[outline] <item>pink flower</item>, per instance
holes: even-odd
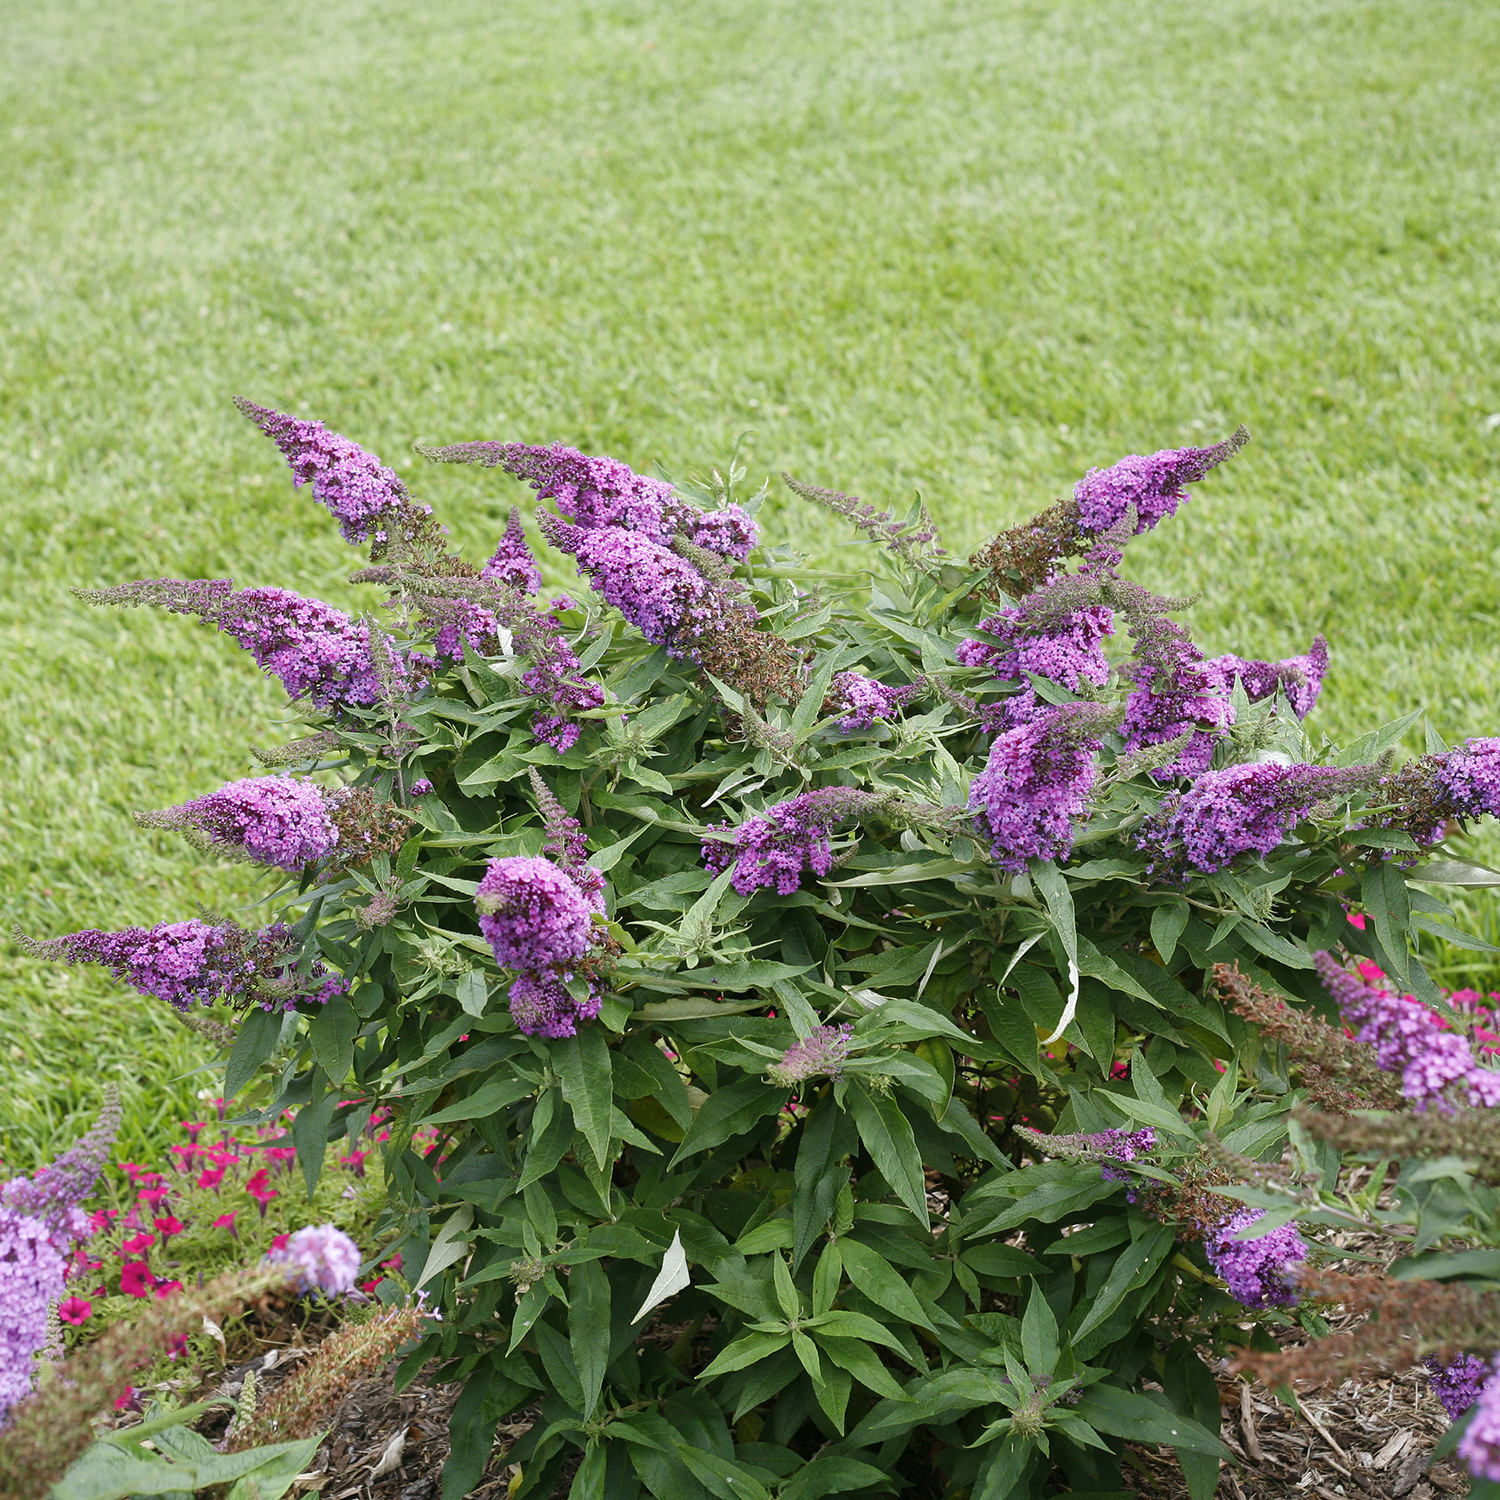
[[[91,1301],[74,1295],[67,1298],[57,1304],[57,1316],[64,1322],[74,1326],[82,1324],[93,1312]]]
[[[213,1221],[211,1227],[219,1227],[228,1229],[232,1237],[237,1238],[237,1230],[235,1224],[235,1220],[238,1210],[234,1210],[221,1215]]]
[[[154,1207],[160,1204],[162,1200],[169,1196],[169,1190],[165,1188],[155,1188],[141,1191],[137,1195],[138,1202],[146,1203]]]
[[[124,1242],[121,1247],[122,1254],[137,1255],[144,1255],[153,1247],[156,1241],[155,1233],[143,1232]]]
[[[155,1280],[147,1264],[143,1261],[126,1262],[122,1268],[120,1280],[122,1293],[137,1298],[145,1297],[155,1287]]]
[[[176,1359],[186,1352],[187,1346],[187,1334],[179,1333],[169,1339],[165,1347],[170,1358]],[[159,1291],[158,1296],[163,1295],[163,1291]],[[180,1286],[180,1284],[174,1283],[174,1285]]]
[[[224,1167],[205,1168],[196,1179],[196,1186],[203,1189],[219,1187],[225,1174]]]
[[[201,1121],[185,1121],[180,1123],[183,1129],[188,1133],[190,1141],[196,1144],[198,1135],[207,1127],[207,1122]]]
[[[262,1218],[269,1203],[280,1193],[268,1185],[266,1169],[260,1169],[246,1183],[246,1190],[259,1207]]]
[[[174,1280],[167,1282],[161,1283],[156,1287],[155,1294],[159,1299],[164,1299],[179,1291],[183,1290],[183,1283],[179,1280]]]
[[[99,1209],[91,1213],[89,1217],[90,1228],[96,1232],[107,1229],[114,1218],[118,1217],[120,1211],[112,1209]]]
[[[113,1404],[114,1410],[119,1411],[124,1410],[135,1404],[135,1396],[136,1392],[134,1386],[126,1386],[122,1393],[116,1398]]]
[[[284,1233],[274,1237],[270,1243],[269,1252],[276,1252],[281,1250],[286,1246],[290,1239],[290,1233]]]
[[[156,1229],[161,1233],[164,1244],[171,1237],[184,1231],[185,1225],[173,1215],[162,1218],[155,1218],[153,1222]]]

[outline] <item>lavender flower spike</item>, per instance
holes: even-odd
[[[587,955],[594,942],[593,916],[602,909],[602,897],[587,894],[560,868],[547,859],[520,856],[491,859],[474,897],[480,928],[500,965],[529,972],[574,965]]]
[[[1242,426],[1230,439],[1210,447],[1161,450],[1148,456],[1130,455],[1105,470],[1092,470],[1074,487],[1081,530],[1100,534],[1119,524],[1131,506],[1135,511],[1135,535],[1143,533],[1177,510],[1178,505],[1189,497],[1184,486],[1197,481],[1244,446],[1250,435]]]
[[[509,513],[506,527],[495,552],[481,570],[481,578],[505,583],[522,593],[532,593],[541,587],[542,578],[524,536],[519,509],[513,506]]]
[[[744,896],[763,888],[773,887],[779,894],[790,895],[800,887],[802,876],[809,869],[818,876],[826,876],[833,864],[831,834],[841,823],[873,808],[882,799],[876,794],[838,785],[814,790],[768,808],[762,815],[750,819],[736,829],[733,847],[710,839],[703,844],[703,860],[710,872],[719,873],[734,861],[733,887]],[[727,827],[715,826],[711,832],[728,832]]]
[[[1290,828],[1320,801],[1370,786],[1378,774],[1373,767],[1330,768],[1304,764],[1255,763],[1238,765],[1200,775],[1186,791],[1165,797],[1156,813],[1141,828],[1136,844],[1151,856],[1150,873],[1178,879],[1221,871],[1243,853],[1268,854],[1281,843]]]
[[[781,1058],[766,1068],[766,1076],[778,1088],[791,1088],[813,1077],[837,1078],[842,1074],[853,1038],[853,1025],[846,1024],[839,1026],[821,1025],[786,1050]]]
[[[0,1423],[11,1409],[31,1393],[35,1357],[49,1342],[49,1308],[63,1296],[68,1265],[61,1247],[53,1243],[47,1224],[40,1219],[0,1206]]]
[[[1003,869],[1019,872],[1030,858],[1062,859],[1072,847],[1074,821],[1083,817],[1096,776],[1095,755],[1104,712],[1093,705],[1077,704],[1046,711],[999,734],[992,744],[986,766],[972,783],[969,802],[981,834],[988,839],[991,855]]]
[[[1232,1295],[1245,1306],[1252,1309],[1292,1305],[1296,1300],[1295,1271],[1306,1259],[1307,1245],[1294,1226],[1288,1223],[1254,1239],[1237,1239],[1237,1232],[1256,1223],[1264,1217],[1264,1210],[1245,1208],[1205,1234],[1206,1255],[1215,1272],[1225,1280]]]
[[[1304,719],[1318,701],[1329,660],[1328,643],[1320,634],[1306,653],[1274,662],[1248,659],[1229,653],[1208,660],[1204,665],[1206,674],[1220,692],[1228,694],[1237,678],[1252,702],[1272,697],[1279,688],[1285,692],[1297,717]]]
[[[1215,741],[1234,723],[1234,709],[1218,675],[1211,670],[1183,627],[1159,614],[1151,614],[1132,626],[1136,639],[1136,659],[1127,674],[1136,685],[1127,698],[1125,717],[1120,731],[1128,751],[1136,752],[1189,736],[1176,761],[1154,773],[1159,779],[1196,775],[1208,769]]]
[[[97,963],[108,969],[116,980],[185,1011],[196,1004],[211,1005],[219,1001],[285,1011],[302,1001],[321,1004],[346,988],[343,980],[315,961],[299,973],[299,943],[291,928],[280,922],[253,934],[230,923],[216,925],[194,919],[114,932],[87,930],[40,942],[16,934],[19,944],[35,957],[76,963]]]
[[[59,1242],[82,1238],[88,1230],[88,1222],[80,1207],[96,1187],[123,1119],[117,1087],[109,1083],[97,1121],[79,1141],[53,1163],[38,1170],[32,1178],[18,1177],[0,1186],[0,1206],[43,1222],[53,1240]]]
[[[840,672],[832,679],[831,696],[844,714],[837,725],[841,733],[848,734],[869,728],[876,720],[889,720],[895,717],[904,703],[919,691],[918,684],[888,686],[874,679],[852,672]]]
[[[1494,1357],[1491,1373],[1479,1393],[1473,1417],[1458,1445],[1457,1452],[1477,1478],[1500,1482],[1500,1353]]]
[[[431,507],[414,505],[398,476],[374,456],[317,421],[299,419],[236,397],[234,402],[241,412],[277,444],[290,466],[296,488],[311,482],[314,496],[335,517],[347,542],[386,541],[389,520],[403,510],[425,518]]]
[[[560,1039],[576,1035],[579,1023],[596,1019],[601,1008],[602,996],[590,980],[585,998],[576,999],[562,980],[553,975],[520,974],[511,984],[509,995],[510,1012],[519,1030],[526,1034],[552,1039]]]
[[[1492,1372],[1489,1364],[1470,1353],[1461,1353],[1454,1360],[1444,1363],[1435,1356],[1429,1357],[1425,1363],[1430,1373],[1431,1385],[1450,1418],[1455,1420],[1464,1414],[1478,1398],[1482,1388]]]
[[[255,861],[295,872],[333,853],[341,833],[332,815],[336,800],[315,783],[285,775],[240,779],[202,797],[161,812],[136,814],[143,825],[198,831],[212,844],[239,849]]]
[[[294,1232],[280,1248],[268,1252],[266,1259],[269,1263],[284,1265],[294,1273],[300,1290],[304,1292],[319,1290],[330,1295],[342,1294],[353,1289],[362,1261],[362,1255],[357,1245],[347,1233],[330,1223],[316,1226],[306,1226]]]

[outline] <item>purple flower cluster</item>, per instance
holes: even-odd
[[[16,1178],[0,1186],[0,1425],[12,1407],[30,1393],[36,1357],[49,1343],[49,1309],[63,1296],[68,1270],[67,1250],[90,1232],[90,1221],[80,1205],[95,1187],[120,1124],[118,1097],[111,1096],[91,1130],[72,1149],[32,1178]]]
[[[362,1258],[359,1248],[347,1233],[331,1224],[304,1227],[292,1233],[283,1245],[268,1252],[265,1260],[274,1265],[285,1265],[295,1276],[301,1292],[319,1290],[331,1296],[349,1292],[355,1285]]]
[[[692,639],[719,618],[722,608],[718,590],[688,562],[646,536],[614,527],[587,530],[544,516],[543,528],[551,542],[575,556],[580,574],[588,576],[595,590],[654,644],[666,646],[675,656],[692,656]]]
[[[1280,689],[1285,692],[1298,719],[1305,718],[1317,702],[1328,666],[1328,646],[1325,638],[1319,635],[1305,654],[1273,662],[1248,659],[1229,653],[1207,660],[1204,673],[1220,693],[1228,695],[1237,679],[1252,702],[1271,697]]]
[[[19,1177],[0,1185],[0,1207],[42,1222],[53,1239],[59,1243],[84,1238],[90,1223],[80,1206],[96,1188],[123,1118],[117,1093],[112,1087],[95,1124],[78,1142],[54,1162],[38,1170],[31,1178]]]
[[[1451,808],[1450,817],[1500,816],[1500,738],[1470,738],[1458,749],[1431,757],[1431,780]]]
[[[1457,1447],[1457,1455],[1463,1459],[1475,1477],[1500,1483],[1500,1355],[1496,1355],[1477,1397],[1473,1416]]]
[[[231,923],[215,924],[193,920],[113,931],[85,930],[42,942],[24,942],[32,955],[68,963],[100,963],[118,981],[182,1010],[223,1001],[238,1004],[257,1004],[267,1010],[289,1010],[300,1002],[322,1004],[345,989],[344,981],[315,960],[299,974],[299,944],[291,928],[278,922],[253,934]]]
[[[1293,1224],[1285,1224],[1254,1239],[1237,1239],[1237,1232],[1262,1220],[1265,1211],[1246,1207],[1206,1233],[1203,1245],[1213,1270],[1227,1283],[1232,1296],[1246,1307],[1254,1309],[1292,1305],[1296,1300],[1296,1271],[1307,1257],[1307,1245]]]
[[[1375,775],[1369,767],[1335,768],[1301,764],[1256,763],[1205,772],[1185,791],[1167,796],[1139,832],[1136,845],[1151,856],[1150,873],[1184,879],[1191,873],[1208,874],[1225,868],[1242,853],[1268,854],[1280,844],[1290,828],[1322,800],[1368,785]]]
[[[0,1420],[31,1392],[35,1357],[49,1342],[48,1309],[63,1296],[68,1264],[63,1250],[53,1243],[46,1224],[38,1219],[0,1206]]]
[[[406,509],[425,516],[431,508],[414,506],[398,476],[367,451],[316,421],[298,419],[236,397],[236,406],[276,443],[289,463],[296,488],[311,482],[314,496],[337,519],[343,537],[353,543],[386,540],[385,526],[392,514]]]
[[[1359,1041],[1373,1047],[1379,1068],[1400,1075],[1402,1094],[1420,1105],[1457,1098],[1473,1107],[1500,1107],[1500,1072],[1480,1064],[1469,1041],[1462,1033],[1449,1029],[1441,1017],[1413,997],[1393,994],[1344,969],[1330,954],[1321,951],[1313,956],[1317,974]]]
[[[1488,1363],[1469,1353],[1461,1353],[1454,1360],[1444,1363],[1433,1356],[1426,1361],[1433,1389],[1451,1420],[1460,1417],[1474,1404],[1492,1371]]]
[[[743,561],[758,540],[752,519],[738,505],[707,513],[679,498],[666,482],[635,474],[626,464],[606,456],[591,457],[563,444],[541,445],[484,442],[437,450],[433,457],[502,467],[534,488],[543,500],[552,499],[560,513],[580,529],[616,528],[633,533],[666,549],[676,535],[727,558]]]
[[[841,823],[858,816],[880,799],[875,794],[839,785],[810,791],[774,805],[734,829],[733,845],[711,839],[703,841],[703,862],[714,875],[733,865],[732,885],[737,892],[747,896],[764,887],[788,896],[798,890],[805,870],[824,877],[833,866],[832,833]],[[715,825],[710,832],[729,832],[727,825]]]
[[[574,1035],[579,1021],[597,1017],[601,1001],[590,980],[586,999],[574,999],[565,985],[596,946],[595,914],[604,914],[603,880],[598,871],[582,867],[592,879],[579,879],[547,858],[512,856],[491,860],[474,896],[480,928],[500,965],[521,971],[510,990],[510,1009],[519,1029],[529,1034],[556,1038]]]
[[[339,842],[339,829],[332,816],[337,797],[315,784],[286,774],[238,780],[206,795],[162,812],[142,815],[140,820],[153,826],[196,829],[214,844],[240,849],[253,860],[293,872],[330,855]]]
[[[842,733],[848,734],[869,728],[875,722],[893,719],[906,702],[919,691],[918,685],[887,686],[875,679],[853,672],[844,672],[834,675],[831,686],[832,696],[843,716],[837,726]]]
[[[1148,456],[1129,455],[1107,469],[1090,471],[1075,487],[1080,527],[1087,533],[1102,533],[1118,525],[1134,507],[1134,534],[1142,534],[1176,511],[1180,503],[1189,498],[1185,485],[1201,480],[1207,473],[1238,450],[1248,436],[1242,430],[1228,441],[1209,447],[1160,450]]]
[[[973,781],[968,800],[982,834],[988,839],[991,855],[1005,870],[1021,871],[1029,858],[1059,859],[1072,847],[1074,821],[1085,814],[1088,795],[1095,784],[1098,712],[1092,705],[1072,705],[1044,711],[996,736],[985,767]]]
[[[481,578],[502,582],[522,593],[532,593],[541,587],[542,578],[525,538],[518,508],[511,507],[506,527],[494,553],[481,570]]]
[[[846,1024],[838,1026],[821,1025],[787,1049],[780,1059],[766,1067],[766,1077],[778,1087],[790,1089],[812,1077],[838,1078],[841,1074],[848,1057],[853,1037],[853,1025]]]
[[[1105,605],[1095,605],[1060,614],[1052,613],[1032,619],[1024,601],[1019,605],[1006,607],[977,627],[992,641],[964,640],[957,649],[958,660],[965,666],[989,668],[1001,681],[1024,681],[1027,674],[1048,679],[1076,692],[1084,681],[1101,687],[1108,679],[1109,665],[1101,643],[1114,632],[1114,612]]]
[[[1210,765],[1214,743],[1234,721],[1234,710],[1224,690],[1184,628],[1160,615],[1151,615],[1136,627],[1136,659],[1127,672],[1135,686],[1128,696],[1120,731],[1128,751],[1137,752],[1190,735],[1176,760],[1156,773],[1161,778],[1198,775]]]

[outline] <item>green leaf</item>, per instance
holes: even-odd
[[[290,1131],[309,1197],[314,1193],[322,1171],[327,1153],[328,1133],[339,1095],[331,1092],[300,1108],[292,1119]]]
[[[456,987],[456,997],[461,1008],[467,1014],[477,1018],[484,1014],[488,996],[488,986],[484,976],[476,969],[467,969],[459,977]]]
[[[603,1031],[596,1027],[587,1027],[573,1037],[563,1039],[554,1045],[552,1052],[565,1099],[572,1111],[575,1122],[591,1149],[597,1165],[602,1172],[610,1163],[610,1128],[613,1099],[611,1055]]]
[[[800,1299],[795,1287],[789,1268],[781,1255],[777,1253],[772,1256],[773,1285],[776,1298],[783,1314],[789,1320],[799,1319],[802,1311]]]
[[[1410,879],[1422,883],[1447,885],[1465,888],[1484,888],[1500,886],[1500,872],[1478,863],[1453,859],[1434,859],[1412,871]]]
[[[793,1216],[792,1265],[795,1270],[832,1214],[838,1193],[849,1181],[849,1171],[844,1159],[855,1143],[855,1133],[846,1116],[830,1102],[819,1104],[804,1124],[796,1157],[792,1203]]]
[[[973,1500],[1020,1500],[1025,1491],[1018,1489],[1037,1455],[1036,1447],[1009,1433],[1000,1443],[992,1447],[986,1455],[971,1493]]]
[[[611,1330],[611,1292],[607,1276],[598,1261],[590,1261],[575,1267],[568,1282],[569,1308],[569,1338],[584,1397],[583,1417],[590,1420],[597,1410],[609,1357]]]
[[[877,1251],[847,1236],[839,1242],[843,1261],[851,1283],[881,1308],[903,1321],[936,1332],[927,1307],[912,1289],[910,1285]]]
[[[1460,1278],[1486,1280],[1500,1280],[1500,1248],[1489,1248],[1429,1254],[1397,1260],[1389,1267],[1388,1274],[1394,1280],[1420,1279],[1443,1280]]]
[[[685,1157],[709,1150],[750,1128],[767,1115],[778,1111],[787,1096],[757,1077],[747,1077],[714,1092],[703,1103],[672,1160],[673,1167]]]
[[[822,1496],[872,1488],[889,1489],[892,1481],[887,1473],[859,1460],[827,1454],[798,1469],[780,1492],[780,1500],[821,1500]]]
[[[334,1084],[340,1084],[352,1068],[354,1043],[360,1028],[360,1019],[347,995],[339,994],[331,997],[309,1022],[308,1033],[317,1060]]]
[[[1021,1352],[1028,1372],[1036,1378],[1050,1374],[1055,1370],[1059,1356],[1058,1329],[1056,1318],[1047,1302],[1040,1285],[1034,1285],[1028,1298],[1021,1325]]]
[[[1410,963],[1408,949],[1408,932],[1411,920],[1410,902],[1404,875],[1393,863],[1381,862],[1368,867],[1361,882],[1361,903],[1374,922],[1377,935],[1397,978],[1407,985],[1410,981]]]
[[[925,1226],[929,1223],[924,1174],[912,1127],[899,1105],[890,1095],[869,1089],[861,1080],[853,1079],[848,1094],[849,1109],[861,1139],[881,1174],[906,1206]]]
[[[900,1401],[909,1399],[900,1385],[868,1344],[860,1340],[834,1336],[821,1329],[813,1329],[813,1336],[822,1352],[836,1365],[848,1372],[865,1387],[879,1395]]]
[[[769,1357],[790,1344],[790,1335],[784,1334],[779,1335],[751,1332],[732,1342],[699,1374],[698,1379],[704,1381],[749,1366]]]
[[[771,1494],[758,1479],[741,1465],[700,1448],[679,1443],[677,1452],[682,1461],[711,1494],[718,1496],[723,1500],[771,1500]]]
[[[1043,1039],[1046,1045],[1059,1038],[1071,1022],[1078,998],[1078,985],[1081,971],[1080,964],[1080,946],[1071,891],[1066,878],[1052,860],[1030,859],[1026,864],[1036,890],[1041,894],[1053,927],[1061,943],[1069,965],[1069,995],[1063,1010],[1052,1033]]]
[[[1150,925],[1152,942],[1164,964],[1170,962],[1178,941],[1187,925],[1191,913],[1185,900],[1177,899],[1155,906],[1152,910]]]
[[[1077,1416],[1100,1432],[1136,1441],[1209,1454],[1222,1459],[1231,1459],[1232,1455],[1216,1435],[1197,1422],[1172,1410],[1164,1397],[1156,1393],[1128,1391],[1116,1386],[1099,1383],[1084,1389],[1073,1409]]]
[[[821,1336],[858,1339],[883,1345],[908,1358],[906,1349],[883,1325],[867,1315],[851,1311],[837,1310],[816,1319],[810,1320],[805,1325]]]
[[[843,1259],[839,1241],[833,1239],[825,1248],[815,1269],[813,1283],[813,1314],[820,1317],[831,1309],[843,1280]]]
[[[1143,1285],[1170,1254],[1175,1243],[1175,1232],[1170,1226],[1152,1222],[1137,1225],[1135,1238],[1118,1255],[1103,1285],[1086,1304],[1083,1318],[1072,1331],[1071,1342],[1078,1344],[1115,1312],[1131,1291]]]
[[[418,1123],[425,1126],[432,1126],[454,1122],[485,1119],[532,1093],[537,1086],[530,1080],[517,1074],[492,1079],[464,1098],[430,1115],[422,1116]]]
[[[273,1053],[279,1041],[283,1018],[279,1013],[255,1008],[247,1012],[237,1034],[227,1061],[224,1087],[226,1100],[233,1100]]]

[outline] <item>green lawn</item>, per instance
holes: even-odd
[[[248,877],[132,827],[127,813],[205,791],[250,767],[246,742],[273,740],[286,705],[233,647],[179,619],[84,610],[66,587],[150,575],[231,575],[351,600],[348,549],[228,400],[233,391],[323,419],[407,470],[473,549],[487,549],[512,493],[490,473],[416,469],[410,445],[490,436],[556,440],[678,470],[719,461],[750,426],[749,462],[902,505],[920,488],[960,551],[1124,453],[1216,438],[1245,421],[1257,442],[1130,559],[1145,582],[1204,593],[1194,626],[1209,649],[1285,655],[1325,629],[1337,652],[1320,719],[1338,735],[1425,701],[1445,736],[1500,729],[1495,657],[1496,252],[1500,10],[1463,0],[1072,0],[909,0],[901,5],[559,3],[293,4],[60,0],[13,13],[0,66],[0,564],[5,658],[0,893],[4,918],[37,934],[164,919],[244,899]],[[165,1082],[203,1059],[195,1038],[95,975],[12,961],[0,1053],[0,1153],[23,1167],[114,1074],[134,1089],[131,1150],[210,1079]],[[769,525],[820,552],[835,544],[825,517],[777,504]]]

